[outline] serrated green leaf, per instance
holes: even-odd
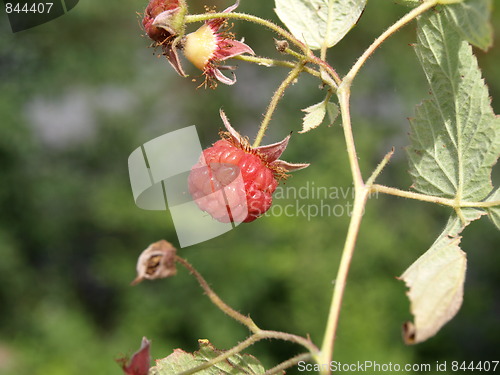
[[[320,102],[301,110],[306,113],[303,119],[303,129],[298,133],[304,133],[309,131],[319,126],[323,121],[326,114],[326,106],[324,101]]]
[[[329,119],[330,124],[333,124],[336,120],[339,114],[340,114],[340,110],[338,105],[334,103],[330,102],[328,102],[327,105],[327,112]]]
[[[303,119],[303,129],[298,133],[305,133],[319,126],[324,120],[326,114],[328,113],[330,123],[333,123],[338,115],[339,111],[338,106],[334,103],[323,101],[316,104],[310,106],[301,110],[306,113]]]
[[[489,49],[493,43],[493,30],[490,19],[492,8],[492,0],[469,0],[456,4],[451,4],[443,9],[449,19],[453,20],[453,24],[457,31],[461,33],[464,39],[473,45],[483,50]]]
[[[440,329],[445,324],[456,315],[461,306],[463,298],[463,291],[466,269],[466,254],[459,248],[460,237],[449,238],[445,233],[436,241],[429,250],[414,262],[403,274],[400,279],[404,281],[409,289],[407,294],[411,303],[411,311],[414,316],[414,323],[408,322],[404,325],[404,339],[407,344],[414,344],[422,342],[435,335]]]
[[[302,41],[312,49],[320,49],[325,42],[327,47],[332,47],[341,40],[356,23],[361,15],[367,0],[275,0],[275,10],[279,18],[283,22],[296,38]]]
[[[425,101],[416,108],[416,118],[411,120],[411,145],[408,149],[410,168],[414,181],[413,187],[418,191],[425,194],[461,200],[479,201],[485,198],[492,190],[491,179],[491,171],[499,152],[498,132],[500,128],[500,119],[496,118],[491,107],[489,95],[470,45],[454,30],[445,14],[431,12],[420,17],[418,24],[418,43],[415,48],[419,59],[431,88],[431,99]]]
[[[500,205],[496,205],[498,206],[492,207],[487,209],[488,215],[490,219],[496,227],[500,230]],[[498,189],[486,200],[487,202],[500,201],[500,188],[496,188]]]
[[[177,349],[167,357],[163,359],[157,360],[156,365],[150,369],[150,375],[167,375],[178,374],[204,364],[214,359],[225,352],[217,349],[207,340],[199,340],[200,350],[193,353],[188,353],[180,349]],[[197,372],[196,374],[203,375],[246,374],[244,375],[261,375],[265,373],[265,369],[255,357],[247,354],[235,354],[207,368]]]

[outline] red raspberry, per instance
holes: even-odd
[[[254,148],[250,147],[247,140],[239,135],[230,125],[222,110],[221,116],[229,132],[221,133],[223,139],[218,141],[204,151],[198,162],[192,169],[188,179],[188,184],[191,195],[200,209],[209,213],[212,217],[221,222],[251,222],[266,212],[272,204],[272,194],[276,190],[279,179],[285,177],[286,172],[303,168],[309,164],[291,164],[277,159],[286,147],[289,137],[282,141],[272,145]]]
[[[251,222],[264,213],[270,208],[272,201],[272,195],[278,184],[276,172],[255,151],[242,149],[234,145],[228,140],[218,140],[214,145],[203,152],[203,158],[193,167],[188,180],[190,193],[200,208],[221,222]],[[241,180],[235,180],[241,174]]]

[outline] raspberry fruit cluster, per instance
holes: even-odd
[[[263,214],[272,206],[272,195],[278,186],[279,180],[285,177],[287,172],[304,168],[309,164],[293,164],[278,159],[286,148],[290,136],[275,144],[253,148],[249,145],[248,141],[232,128],[222,110],[221,116],[228,132],[221,133],[222,139],[216,142],[210,147],[203,151],[198,162],[191,170],[188,180],[189,191],[199,208],[209,214],[215,219],[221,222],[249,222],[253,221]]]

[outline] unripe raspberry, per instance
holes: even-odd
[[[242,137],[233,129],[222,111],[221,115],[228,132],[221,133],[223,139],[218,141],[204,151],[198,162],[192,169],[188,179],[188,184],[191,195],[199,208],[208,213],[215,219],[221,222],[251,222],[266,212],[272,204],[272,195],[276,189],[280,179],[286,177],[285,172],[305,168],[309,164],[291,164],[277,159],[287,146],[289,136],[282,141],[272,145],[254,148],[250,147],[247,140]]]
[[[186,76],[180,63],[176,49],[181,48],[181,41],[185,31],[185,24],[184,19],[187,12],[187,5],[185,0],[150,0],[144,12],[142,23],[144,29],[149,38],[153,41],[152,46],[161,48],[163,53],[174,68],[181,76]]]
[[[161,14],[168,14],[170,18],[181,12],[182,7],[185,7],[184,1],[180,2],[180,0],[151,0],[145,10],[142,22],[144,29],[149,37],[155,42],[161,45],[169,38],[175,35],[175,31],[164,27],[158,27],[154,24],[157,17]]]
[[[217,18],[206,21],[198,30],[187,35],[184,40],[184,45],[183,52],[187,59],[195,66],[202,71],[206,79],[205,83],[214,89],[218,81],[225,84],[231,85],[237,82],[235,78],[232,79],[222,74],[221,70],[232,70],[236,67],[220,65],[223,61],[246,53],[250,54],[254,54],[253,50],[243,42],[235,40],[231,33],[224,32],[223,28],[226,23],[226,19],[222,18]],[[230,13],[238,6],[238,2],[222,12],[224,13]]]

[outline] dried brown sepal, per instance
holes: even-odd
[[[170,243],[164,240],[161,240],[152,244],[140,254],[137,264],[137,276],[131,283],[131,285],[135,285],[146,279],[151,280],[173,276],[177,273],[175,260],[176,254],[176,248]]]

